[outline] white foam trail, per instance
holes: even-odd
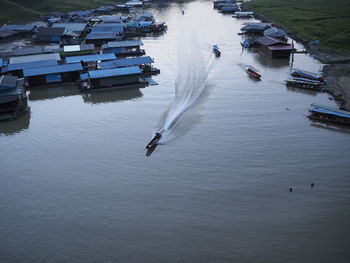
[[[162,138],[159,143],[165,143],[168,137],[185,115],[188,110],[196,104],[208,85],[207,84],[207,79],[214,60],[211,51],[207,59],[204,59],[198,51],[196,53],[192,53],[191,57],[186,57],[187,64],[180,63],[182,67],[181,70],[178,70],[175,86],[175,97],[173,102],[168,109],[163,115],[157,127],[158,131],[162,131]],[[189,59],[191,63],[188,63]]]

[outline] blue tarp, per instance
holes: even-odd
[[[142,73],[139,67],[135,66],[131,66],[133,67],[116,68],[112,69],[98,70],[90,71],[88,72],[91,79],[95,79],[113,77],[129,75],[140,74]]]
[[[92,55],[76,56],[65,57],[66,63],[77,63],[82,61],[84,62],[99,61],[108,60],[112,60],[117,59],[115,55],[116,54],[110,53],[106,54],[96,54]]]
[[[48,60],[46,61],[34,62],[20,63],[14,64],[10,64],[6,67],[3,68],[1,72],[3,73],[11,71],[20,70],[24,69],[41,67],[54,65],[58,65],[58,62],[55,60]]]
[[[311,110],[313,111],[326,114],[334,115],[350,119],[350,115],[344,114],[329,110],[315,107],[315,108]]]
[[[37,76],[42,75],[46,75],[51,74],[68,72],[79,71],[83,70],[83,68],[81,64],[79,63],[75,63],[77,64],[67,64],[50,66],[38,68],[26,69],[22,72],[24,72],[24,77]]]
[[[152,58],[148,56],[144,56],[146,57],[138,57],[132,58],[120,59],[109,61],[107,61],[99,63],[100,68],[102,69],[106,69],[122,67],[131,66],[136,66],[144,64],[149,64],[154,62]]]

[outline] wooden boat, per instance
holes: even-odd
[[[216,57],[220,57],[221,55],[221,51],[220,51],[218,46],[217,45],[213,45],[213,47],[212,48],[214,53]]]
[[[161,138],[162,134],[161,136],[161,132],[156,132],[156,133],[152,140],[147,144],[146,149],[151,149],[155,147]]]
[[[292,77],[287,80],[286,81],[286,85],[291,87],[295,87],[299,88],[316,90],[321,91],[323,87],[323,85],[320,81],[316,81],[308,79]]]
[[[349,111],[341,110],[331,107],[322,105],[314,104],[310,104],[313,108],[309,110],[310,114],[309,116],[306,116],[310,119],[325,122],[327,122],[345,125],[350,125],[350,113]]]
[[[251,67],[250,67],[245,71],[249,74],[248,75],[258,80],[261,80],[261,74],[257,72],[257,70]]]

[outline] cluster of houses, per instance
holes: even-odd
[[[51,13],[42,17],[47,22],[46,26],[37,27],[32,25],[6,25],[0,28],[0,37],[3,32],[17,32],[16,35],[27,36],[32,36],[33,45],[13,48],[12,51],[0,54],[0,120],[13,119],[28,111],[26,89],[37,86],[47,86],[53,83],[74,82],[82,92],[120,88],[135,87],[140,88],[158,83],[151,79],[151,75],[160,73],[159,69],[153,67],[154,60],[150,56],[146,56],[146,51],[142,49],[143,43],[140,37],[151,33],[158,33],[166,30],[166,23],[157,23],[152,14],[147,13],[134,16],[111,15],[91,16],[92,12],[107,13],[117,10],[128,10],[131,6],[136,7],[140,5],[139,1],[131,1],[124,5],[106,6],[93,10],[64,13]]]

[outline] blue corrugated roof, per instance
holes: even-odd
[[[101,24],[97,24],[96,26],[92,28],[91,32],[94,34],[97,33],[123,33],[124,31],[124,25],[121,23],[105,23],[107,24],[102,23]]]
[[[45,61],[35,62],[19,63],[15,64],[10,64],[6,67],[3,68],[1,72],[3,73],[6,72],[10,71],[26,69],[33,68],[42,67],[47,66],[56,65],[59,63],[55,60],[49,60]]]
[[[106,44],[102,45],[102,49],[112,48],[129,47],[138,47],[143,45],[143,42],[140,40],[130,40],[128,41],[111,41]]]
[[[23,70],[23,73],[24,77],[36,76],[43,75],[58,73],[71,72],[76,71],[80,71],[84,69],[80,63],[75,63],[77,64],[67,64],[59,65],[49,66],[38,68],[27,69]]]
[[[89,33],[86,37],[85,39],[88,40],[95,40],[102,39],[106,39],[110,40],[108,39],[114,40],[112,39],[117,39],[117,37],[116,33]]]
[[[152,58],[148,56],[143,56],[145,57],[138,57],[132,58],[120,59],[109,61],[107,61],[99,63],[100,68],[102,69],[106,69],[122,67],[131,66],[135,66],[145,64],[154,63],[153,59]]]
[[[111,53],[107,53],[109,54],[96,54],[92,55],[76,56],[65,57],[66,63],[77,63],[82,61],[85,62],[97,61],[110,60],[116,59],[116,58],[115,54]]]
[[[110,77],[122,76],[127,75],[140,74],[141,72],[140,68],[136,66],[131,66],[133,67],[116,68],[112,69],[98,70],[90,71],[88,72],[91,79],[105,78]]]

